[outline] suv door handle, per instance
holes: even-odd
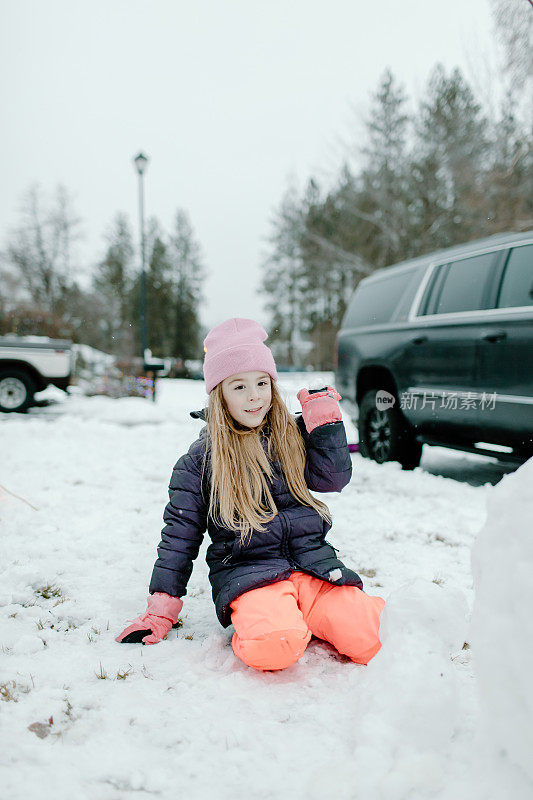
[[[492,343],[505,340],[507,337],[507,333],[504,331],[496,331],[496,332],[488,334],[482,337],[483,340]]]
[[[428,341],[428,337],[424,335],[425,336],[418,336],[411,340],[412,344],[413,344],[417,345],[422,344]]]

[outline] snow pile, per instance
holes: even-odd
[[[479,534],[472,551],[472,567],[476,591],[471,630],[475,670],[478,683],[481,710],[480,731],[478,739],[479,759],[483,762],[484,786],[495,792],[497,782],[500,792],[515,799],[533,796],[533,579],[533,459],[529,459],[516,473],[504,477],[489,496],[487,522]],[[485,770],[490,763],[489,775]]]
[[[74,343],[72,349],[77,358],[83,362],[83,366],[89,369],[94,374],[103,374],[105,370],[114,364],[116,360],[116,356],[104,352],[87,345]]]
[[[335,797],[339,799],[370,796],[378,800],[392,800],[411,797],[432,797],[445,788],[448,766],[452,756],[453,740],[462,724],[458,680],[450,655],[463,647],[468,607],[465,595],[461,591],[442,587],[431,581],[416,579],[411,583],[401,585],[389,595],[382,617],[380,637],[384,646],[367,667],[364,677],[352,673],[348,676],[356,701],[354,709],[354,759],[343,783],[344,789],[335,790]],[[310,797],[318,800],[327,789],[314,776],[309,785]]]

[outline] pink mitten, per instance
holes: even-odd
[[[330,385],[322,389],[312,390],[303,389],[299,391],[297,395],[302,407],[302,414],[306,428],[309,433],[317,427],[327,423],[342,421],[342,416],[338,402],[341,398],[340,394]]]
[[[176,622],[184,603],[180,598],[171,596],[165,593],[155,593],[148,597],[147,611],[132,621],[115,640],[120,643],[133,643],[154,644],[160,642],[168,633]]]

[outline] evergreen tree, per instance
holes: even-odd
[[[168,256],[170,267],[170,279],[174,300],[173,345],[172,355],[183,360],[200,358],[202,354],[201,341],[201,330],[199,318],[200,304],[202,300],[202,285],[206,275],[199,246],[186,211],[178,210],[175,217],[174,229],[169,239]]]
[[[488,149],[485,120],[471,90],[458,68],[448,77],[442,65],[437,65],[430,77],[426,97],[422,102],[415,123],[415,150],[411,165],[412,187],[413,234],[414,252],[421,253],[485,235],[487,211],[484,181],[484,170]]]
[[[491,147],[491,161],[486,177],[486,196],[488,208],[488,222],[492,232],[511,230],[523,230],[533,227],[533,135],[520,124],[514,113],[514,105],[511,92],[509,91],[502,106],[501,115],[493,129]]]
[[[408,217],[409,213],[406,142],[409,118],[405,109],[406,99],[403,90],[397,85],[391,72],[386,70],[374,95],[366,124],[367,142],[362,151],[365,166],[356,177],[345,164],[338,185],[321,200],[316,182],[310,180],[303,203],[304,227],[301,245],[305,283],[304,304],[307,312],[302,327],[313,343],[311,362],[318,368],[332,368],[336,334],[343,318],[348,300],[359,280],[376,268],[404,257],[409,251]]]
[[[155,219],[150,222],[147,239],[148,253],[148,269],[146,278],[148,346],[156,357],[168,357],[172,352],[173,342],[174,298],[171,280],[171,264],[163,233]]]
[[[127,357],[133,355],[135,345],[133,336],[138,327],[139,310],[132,305],[136,295],[133,291],[134,251],[132,236],[127,215],[118,212],[105,235],[107,246],[106,255],[97,265],[93,280],[93,290],[100,303],[101,311],[101,326],[104,349],[108,352]]]
[[[328,195],[322,200],[317,182],[311,178],[308,184],[302,205],[304,228],[301,240],[303,284],[301,295],[301,329],[309,338],[312,344],[309,360],[316,369],[332,369],[335,337],[345,310],[345,303],[352,289],[354,270],[359,270],[359,263],[339,243],[339,235],[342,230],[341,215],[335,196]]]
[[[291,185],[285,192],[279,208],[275,213],[271,223],[273,230],[268,240],[272,248],[271,253],[263,260],[262,268],[264,273],[259,291],[267,296],[265,307],[271,316],[269,328],[272,341],[285,343],[284,360],[288,366],[297,365],[296,340],[301,327],[301,316],[304,312],[302,298],[304,276],[303,271],[301,248],[301,240],[304,228],[302,211],[295,186]]]
[[[407,99],[402,87],[398,86],[391,71],[387,69],[381,79],[377,90],[373,96],[369,115],[366,121],[367,143],[363,150],[365,161],[356,193],[352,195],[352,203],[347,206],[353,218],[358,219],[362,237],[366,243],[365,256],[376,268],[401,260],[409,250],[408,223],[409,204],[408,189],[408,163],[406,146],[409,118],[406,108]],[[345,199],[349,198],[345,191]]]

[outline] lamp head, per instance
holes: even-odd
[[[138,174],[142,176],[145,170],[149,160],[147,156],[141,151],[135,156],[133,160],[135,164]]]

